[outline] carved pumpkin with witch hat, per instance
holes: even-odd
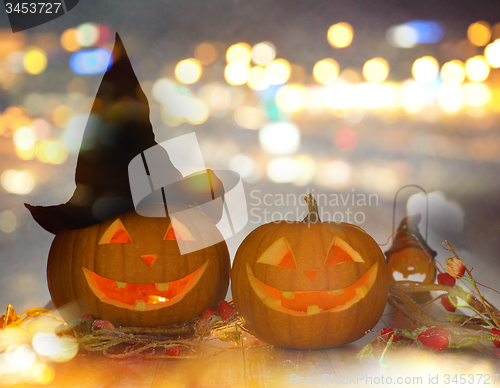
[[[391,280],[409,280],[418,281],[426,283],[434,283],[436,276],[436,268],[434,263],[434,259],[437,254],[427,243],[419,231],[418,225],[421,220],[421,213],[403,218],[398,227],[392,246],[385,252]]]
[[[135,75],[121,40],[117,34],[111,63],[102,80],[83,137],[75,174],[76,188],[74,195],[67,203],[55,206],[34,206],[26,204],[34,219],[44,228],[55,235],[49,254],[47,269],[48,286],[54,305],[59,309],[69,304],[72,308],[59,310],[66,320],[87,314],[110,321],[115,325],[148,326],[170,325],[194,318],[208,308],[215,308],[220,300],[224,299],[228,288],[230,264],[227,246],[216,226],[217,214],[208,216],[200,211],[192,211],[180,222],[171,218],[172,210],[187,210],[205,193],[213,197],[224,193],[221,182],[207,169],[210,185],[201,187],[198,181],[197,193],[177,189],[174,197],[182,199],[184,203],[168,204],[169,216],[165,202],[163,217],[144,217],[136,213],[129,183],[128,168],[130,161],[148,149],[157,145],[149,118],[149,105]],[[162,155],[162,170],[174,181],[181,183],[187,179],[173,166],[166,151]],[[181,255],[178,243],[189,244],[195,240],[207,238],[218,243]],[[161,188],[164,200],[170,190]]]

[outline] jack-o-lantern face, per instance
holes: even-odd
[[[226,296],[229,280],[229,255],[225,241],[198,251],[181,255],[177,243],[181,239],[185,244],[218,231],[207,217],[200,213],[194,215],[189,225],[182,224],[175,218],[173,224],[169,218],[153,218],[141,217],[133,211],[128,211],[102,223],[84,229],[66,230],[56,235],[49,254],[48,267],[48,285],[54,303],[57,308],[71,302],[76,302],[79,315],[88,314],[111,321],[114,325],[148,326],[168,325],[192,319],[208,308],[213,308]]]
[[[237,252],[232,271],[232,292],[236,307],[246,326],[257,337],[273,345],[303,349],[312,349],[339,346],[353,341],[361,337],[377,323],[384,309],[388,294],[388,273],[383,254],[374,240],[359,227],[343,223],[307,223],[282,221],[261,226],[251,233],[243,242]]]
[[[436,271],[432,257],[419,247],[414,247],[410,246],[390,254],[387,264],[389,269],[391,280],[396,281],[407,280],[430,283],[434,283],[436,276]]]

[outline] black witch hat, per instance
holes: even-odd
[[[128,166],[132,159],[146,150],[157,145],[149,118],[149,107],[147,99],[134,72],[120,37],[116,33],[116,39],[112,54],[111,64],[106,72],[100,85],[86,126],[78,158],[75,177],[76,189],[70,200],[64,204],[53,206],[36,206],[25,204],[36,221],[45,229],[54,234],[63,229],[77,229],[87,227],[103,221],[121,212],[134,207],[129,181]],[[182,174],[173,166],[166,151],[161,156],[162,170],[174,181],[182,181]],[[220,181],[216,183],[219,188],[218,192],[224,194]]]
[[[388,260],[390,255],[406,248],[412,247],[424,250],[428,256],[434,259],[437,254],[427,243],[419,231],[418,225],[421,220],[421,213],[416,214],[403,218],[398,227],[397,232],[392,245],[389,250],[385,252],[385,254]]]

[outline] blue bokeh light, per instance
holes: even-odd
[[[436,21],[426,20],[415,20],[404,23],[403,25],[412,28],[417,34],[417,39],[416,43],[420,44],[435,43],[439,42],[443,37],[444,33],[444,29],[440,23]]]
[[[98,48],[96,49],[79,51],[73,54],[70,59],[69,64],[72,71],[77,74],[85,75],[89,75],[102,73],[106,71],[110,62],[111,57],[111,53],[109,50],[102,48]]]

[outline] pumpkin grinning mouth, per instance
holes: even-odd
[[[376,279],[378,267],[378,263],[376,263],[362,276],[354,283],[348,287],[337,290],[296,292],[279,290],[264,283],[255,277],[249,264],[247,262],[247,272],[250,283],[253,289],[265,305],[276,310],[295,315],[312,315],[317,313],[342,311],[350,307],[365,297],[372,287]]]
[[[394,278],[394,280],[398,281],[400,280],[405,281],[403,280],[408,280],[420,282],[424,282],[428,274],[424,273],[409,273],[405,274],[395,270],[392,274]]]
[[[198,282],[206,269],[210,259],[193,272],[182,278],[171,282],[142,284],[127,283],[118,281],[103,277],[83,267],[83,271],[89,286],[93,292],[102,302],[126,309],[140,311],[147,311],[160,309],[174,304],[181,300]]]

